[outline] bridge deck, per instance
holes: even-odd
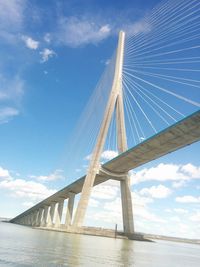
[[[119,173],[123,173],[149,162],[162,156],[200,140],[200,110],[199,110],[188,117],[169,127],[161,132],[146,140],[136,146],[121,154],[119,156],[104,164],[102,167],[110,172]],[[36,205],[18,216],[11,220],[11,222],[18,218],[35,210],[46,205],[49,205],[53,202],[58,202],[62,198],[68,198],[71,191],[77,194],[81,192],[85,178],[85,175],[79,179]],[[106,176],[100,173],[96,178],[95,185],[99,184],[113,177]]]
[[[125,172],[135,168],[153,160],[176,150],[200,140],[200,111],[197,111],[188,117],[169,127],[161,132],[146,140],[122,154],[103,165],[104,168],[110,171],[121,172]]]

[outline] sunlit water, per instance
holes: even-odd
[[[69,234],[59,232],[31,229],[33,228],[6,223],[0,223],[0,266],[3,267],[13,266],[17,267],[34,266],[48,267],[71,266],[85,266],[90,267],[103,266],[107,267],[114,266],[153,267],[200,267],[200,246],[196,245],[168,242],[163,241],[148,243],[150,242],[142,242],[108,238],[81,235]]]

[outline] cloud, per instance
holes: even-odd
[[[51,37],[50,33],[46,33],[44,36],[44,41],[48,43],[52,42],[51,41]]]
[[[42,200],[47,197],[55,193],[57,191],[55,190],[49,189],[45,186],[42,184],[36,182],[23,180],[24,179],[13,179],[9,181],[5,180],[1,182],[0,183],[0,187],[1,189],[5,189],[11,192],[12,196],[17,197],[24,198],[33,201],[37,201]]]
[[[187,214],[188,212],[189,211],[181,208],[174,208],[174,210],[176,213],[183,214]]]
[[[163,219],[151,212],[149,210],[147,207],[147,203],[149,203],[152,201],[151,200],[143,198],[136,193],[132,193],[133,211],[135,219],[138,220],[138,218],[143,219],[149,221],[163,223],[166,221]],[[122,212],[121,201],[120,197],[118,197],[113,200],[113,201],[105,203],[104,207],[102,207],[106,210],[102,212],[103,214],[102,217],[104,217],[103,215],[107,215],[108,217],[113,216],[115,217],[114,221],[117,222],[120,220],[122,220],[122,216],[121,214]],[[110,220],[113,220],[113,218],[110,218]],[[98,217],[100,218],[101,216],[99,215]],[[107,213],[104,212],[107,211]]]
[[[24,202],[21,204],[27,208],[27,209],[33,207],[34,203],[32,202]]]
[[[83,45],[90,44],[88,43],[96,44],[105,39],[110,35],[111,29],[111,28],[109,24],[105,24],[95,18],[85,17],[78,17],[72,16],[70,17],[63,17],[59,19],[57,33],[57,39],[59,43],[73,47],[77,47]]]
[[[192,178],[196,179],[200,179],[200,166],[198,167],[193,165],[189,163],[185,165],[184,164],[181,168],[181,172],[182,171]]]
[[[177,197],[175,198],[176,202],[183,203],[200,203],[200,197],[196,197],[189,195],[185,195],[187,196]]]
[[[89,207],[93,207],[94,208],[98,207],[100,202],[92,198],[90,198],[89,203]]]
[[[39,42],[35,40],[28,36],[22,36],[22,39],[25,43],[27,48],[34,50],[36,50],[38,48],[39,44]]]
[[[20,106],[21,100],[25,90],[24,81],[17,75],[13,77],[6,77],[2,75],[0,75],[0,102],[1,106],[0,111],[0,123],[5,123],[9,121],[12,118],[16,116],[20,113],[18,106]]]
[[[110,150],[106,150],[102,152],[101,156],[101,160],[105,160],[107,161],[112,159],[116,157],[117,155],[118,157],[118,152],[116,151]],[[83,159],[87,160],[91,160],[92,154],[88,155]]]
[[[100,185],[99,185],[93,188],[92,193],[92,198],[97,199],[112,199],[116,198],[119,191],[119,187],[112,186],[108,185],[105,183]]]
[[[26,1],[24,0],[16,0],[8,1],[0,0],[0,35],[1,39],[5,40],[8,42],[16,42],[16,34],[21,30],[23,26],[24,16],[24,12],[26,5]]]
[[[123,30],[125,31],[127,35],[136,35],[140,33],[146,33],[151,31],[151,25],[145,21],[141,20],[142,21],[138,21],[133,23],[128,23],[122,26]]]
[[[116,157],[117,155],[118,157],[118,152],[117,151],[109,150],[105,150],[101,155],[101,159],[106,160],[110,160]]]
[[[144,188],[138,192],[142,195],[151,196],[153,198],[165,198],[169,196],[172,192],[168,187],[161,185],[157,185],[159,186],[153,186],[149,188]]]
[[[3,168],[3,167],[0,166],[0,179],[7,179],[5,180],[10,179],[10,174],[8,170]]]
[[[133,205],[142,208],[140,207],[148,206],[146,205],[153,202],[153,199],[151,197],[141,196],[139,193],[135,192],[130,193],[132,194]]]
[[[42,49],[44,50],[40,52],[40,54],[42,58],[41,62],[43,63],[48,61],[49,59],[50,58],[56,55],[56,54],[53,50],[46,48],[44,49]]]
[[[155,167],[147,168],[145,168],[132,174],[131,176],[131,180],[132,184],[135,184],[146,181],[162,181],[162,182],[171,180],[172,181],[188,181],[192,179],[200,179],[200,167],[197,167],[191,164],[181,165],[171,164],[167,164],[161,163]],[[174,184],[174,187],[181,186],[181,184],[177,185],[179,184]],[[182,183],[183,186],[185,184],[183,183]]]
[[[57,169],[59,170],[56,170],[52,173],[48,175],[32,176],[30,177],[33,178],[34,178],[40,181],[46,182],[49,181],[53,181],[57,180],[64,179],[63,172],[64,171]]]
[[[181,181],[176,181],[172,183],[172,187],[175,188],[180,188],[186,186],[187,182],[183,180],[179,180]]]
[[[6,123],[13,117],[19,115],[19,110],[18,110],[15,108],[10,107],[6,107],[4,108],[0,108],[0,124],[5,123]]]
[[[190,217],[190,220],[194,222],[199,222],[200,224],[200,212],[198,211]]]
[[[23,96],[25,88],[25,84],[23,80],[17,75],[16,75],[13,77],[8,77],[4,75],[0,74],[0,101],[9,101],[15,102],[15,103],[21,100],[22,95]]]

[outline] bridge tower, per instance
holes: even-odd
[[[72,227],[81,227],[83,223],[86,211],[94,182],[96,176],[99,172],[101,167],[100,162],[101,153],[102,153],[110,124],[113,113],[116,109],[117,138],[118,153],[126,152],[127,148],[127,143],[125,123],[124,114],[123,97],[122,86],[122,71],[124,52],[125,33],[122,31],[120,31],[116,56],[115,71],[111,90],[110,94],[105,111],[104,116],[97,140],[95,147],[93,151],[88,170],[82,190],[80,199],[77,208]],[[123,222],[124,233],[127,235],[130,235],[134,233],[133,215],[132,206],[131,193],[129,180],[130,180],[128,173],[125,173],[119,177],[121,177],[120,183],[122,208]]]

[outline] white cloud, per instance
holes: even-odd
[[[45,186],[42,184],[36,182],[23,180],[24,179],[13,179],[9,181],[5,180],[1,182],[0,183],[0,188],[5,189],[11,192],[12,196],[17,197],[25,198],[26,200],[37,201],[42,200],[56,192],[56,190],[49,189]]]
[[[199,167],[192,165],[194,164],[187,163],[189,164],[184,165],[181,167],[181,171],[182,171],[192,178],[200,179],[200,165]]]
[[[112,210],[102,210],[98,212],[94,212],[89,216],[88,217],[90,221],[93,220],[98,222],[98,226],[102,223],[110,224],[110,227],[114,227],[117,222],[118,227],[120,227],[122,222],[122,218],[120,212],[118,211],[116,212]]]
[[[181,208],[174,208],[174,210],[176,213],[183,214],[187,214],[188,212],[189,211]]]
[[[92,154],[88,154],[90,155],[87,155],[84,159],[89,161],[90,159],[91,161]],[[87,165],[87,167],[88,167],[88,166]]]
[[[21,78],[17,75],[11,78],[10,77],[6,77],[0,74],[0,102],[1,106],[0,111],[0,123],[5,123],[9,121],[12,117],[19,115],[19,110],[18,105],[19,107],[25,89],[24,82]]]
[[[0,179],[10,179],[10,174],[8,170],[3,168],[0,166]]]
[[[58,169],[59,170],[56,170],[52,173],[48,175],[32,176],[30,177],[33,178],[34,178],[40,181],[46,182],[48,181],[52,181],[59,180],[64,178],[63,173],[63,171]]]
[[[27,208],[27,209],[33,207],[34,203],[35,202],[24,202],[21,204]]]
[[[26,1],[24,0],[12,0],[3,1],[5,0],[0,0],[0,38],[9,42],[16,42],[16,33],[20,30],[22,29],[24,17],[24,12],[26,5]]]
[[[0,101],[8,101],[19,102],[24,93],[24,81],[17,75],[11,78],[12,77],[6,77],[0,74]]]
[[[190,220],[194,222],[199,222],[200,224],[200,212],[199,211],[197,212],[190,217]]]
[[[185,224],[181,223],[179,223],[178,228],[179,228],[179,232],[185,234],[189,235],[188,234],[189,230],[189,226]]]
[[[110,160],[116,157],[117,155],[118,157],[118,152],[116,151],[110,150],[107,150],[103,151],[101,155],[101,159],[106,160]]]
[[[172,210],[168,208],[164,210],[165,212],[170,213],[172,212]]]
[[[48,43],[52,42],[51,41],[51,37],[50,33],[46,33],[44,36],[44,41]]]
[[[153,186],[149,188],[144,188],[138,192],[142,195],[151,196],[153,198],[165,198],[169,196],[172,192],[168,187],[161,185],[157,185],[159,186]]]
[[[148,220],[155,222],[164,222],[164,220],[156,215],[150,212],[147,207],[147,203],[151,203],[152,201],[152,199],[142,197],[138,194],[134,192],[133,194],[132,192],[133,211],[135,219],[136,218],[140,218],[150,221]],[[120,197],[116,197],[113,201],[110,201],[105,203],[103,208],[109,213],[109,215],[106,216],[111,216],[110,213],[114,216],[115,220],[113,221],[118,222],[116,221],[122,220],[122,212],[121,199]],[[118,220],[116,220],[117,218],[118,216]]]
[[[112,201],[106,202],[104,206],[104,209],[110,211],[117,213],[120,213],[120,215],[122,210],[121,203],[121,199],[118,197],[116,198]]]
[[[126,32],[126,34],[131,35],[136,35],[140,33],[146,33],[150,31],[151,31],[151,25],[148,23],[144,21],[137,21],[139,22],[131,23],[127,24],[123,26],[123,28]]]
[[[176,197],[175,201],[176,199],[176,202],[183,203],[200,203],[200,197],[195,197],[190,195],[186,195],[188,196]]]
[[[75,17],[70,17],[64,18],[64,17],[59,20],[57,34],[57,38],[60,43],[73,47],[76,47],[81,45],[85,45],[90,43],[95,44],[101,41],[109,36],[111,31],[110,25],[99,22],[95,18],[77,17],[73,16]]]
[[[165,223],[167,221],[163,219],[155,214],[151,212],[146,208],[142,207],[144,208],[135,208],[134,210],[134,214],[135,216],[143,219],[147,221],[157,222],[161,223]]]
[[[22,39],[25,43],[26,47],[30,49],[35,50],[39,47],[39,42],[35,40],[28,36],[22,36]]]
[[[153,203],[153,199],[151,197],[141,196],[139,193],[135,192],[130,193],[132,194],[133,205],[138,207],[139,208],[147,206],[148,205],[146,204]]]
[[[180,188],[186,186],[187,182],[184,180],[179,180],[181,181],[176,181],[172,183],[172,187],[175,188]]]
[[[131,180],[132,184],[135,184],[146,181],[162,181],[162,182],[170,180],[173,181],[188,181],[191,179],[200,179],[199,173],[200,167],[197,167],[191,164],[184,165],[168,164],[161,163],[155,167],[147,168],[145,168],[132,174],[131,176]],[[174,184],[174,187],[180,186],[180,184]],[[183,182],[182,185],[184,184]]]
[[[171,216],[173,217],[169,217],[170,220],[176,222],[181,222],[180,218],[177,216]]]
[[[112,159],[116,157],[117,155],[118,157],[118,152],[116,151],[110,150],[106,150],[102,152],[101,156],[101,160],[105,160],[107,161]],[[90,154],[88,155],[83,159],[87,160],[91,160],[92,154]]]
[[[48,61],[49,59],[50,58],[56,55],[56,54],[53,50],[46,48],[44,49],[42,49],[44,50],[40,52],[40,54],[42,58],[41,62],[43,63]]]
[[[153,203],[153,199],[150,197],[144,197],[139,194],[140,193],[132,192],[132,198],[133,212],[136,219],[137,220],[144,219],[142,220],[149,221],[163,223],[165,223],[165,220],[161,218],[157,215],[150,211],[148,207],[148,204]]]
[[[95,199],[112,199],[116,198],[119,191],[119,187],[117,187],[106,185],[106,183],[99,185],[94,187],[92,191],[92,197]]]
[[[100,202],[92,198],[90,198],[89,203],[89,207],[93,207],[94,208],[98,207]]]
[[[5,108],[0,108],[0,125],[1,123],[5,123],[7,122],[13,117],[18,115],[19,114],[19,110],[15,109],[17,108],[7,107],[3,107]]]

